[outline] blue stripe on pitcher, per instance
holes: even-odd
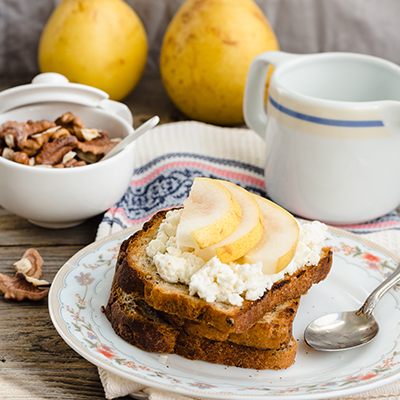
[[[275,108],[283,113],[296,118],[307,121],[320,124],[333,126],[348,127],[383,127],[384,125],[382,121],[378,120],[353,121],[349,120],[339,120],[323,118],[316,117],[294,111],[283,106],[279,104],[269,96],[269,101]]]

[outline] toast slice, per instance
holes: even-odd
[[[150,241],[156,237],[159,226],[165,217],[167,210],[157,212],[141,229],[126,240],[121,245],[112,286],[114,288],[120,288],[125,292],[143,300],[154,309],[199,323],[208,324],[220,331],[230,333],[242,333],[246,331],[267,313],[272,310],[278,305],[307,293],[313,284],[318,283],[326,277],[330,270],[332,263],[332,251],[328,248],[323,248],[319,264],[301,268],[294,273],[275,283],[260,299],[253,301],[245,300],[241,306],[235,306],[219,302],[209,303],[199,297],[190,295],[188,286],[184,284],[167,282],[160,277],[152,260],[146,253],[146,248]]]
[[[288,300],[282,304],[277,306],[274,310],[268,312],[249,329],[243,333],[227,332],[220,331],[208,324],[186,319],[181,319],[175,315],[158,312],[162,319],[173,326],[182,328],[188,335],[218,341],[227,341],[246,346],[262,349],[276,349],[286,347],[289,343],[291,339],[292,329],[292,325],[300,303],[300,298]]]
[[[180,329],[173,326],[161,318],[157,312],[153,309],[144,301],[127,294],[118,288],[113,288],[107,306],[102,309],[107,318],[110,322],[115,333],[127,342],[143,350],[158,353],[174,353],[175,345],[180,333]]]
[[[294,363],[298,347],[292,336],[290,328],[288,343],[282,348],[261,349],[254,347],[234,343],[230,341],[217,341],[189,334],[181,327],[175,327],[161,318],[159,313],[153,309],[144,301],[140,299],[135,299],[132,295],[128,295],[117,288],[112,293],[109,303],[103,310],[111,323],[115,333],[129,343],[143,350],[158,353],[176,354],[191,360],[201,360],[207,362],[252,369],[280,369],[287,368]]]
[[[156,322],[156,332],[163,332],[163,340],[168,343],[161,346],[166,352],[172,348],[177,336],[176,329],[183,330],[188,335],[216,341],[226,341],[259,349],[277,349],[286,347],[290,343],[292,332],[292,325],[300,302],[300,298],[289,300],[272,311],[267,313],[247,331],[239,334],[223,332],[217,330],[211,326],[193,321],[180,319],[176,316],[155,310],[144,301],[124,292],[119,288],[113,290],[104,312],[118,334],[131,344],[129,333],[137,335],[143,334],[149,339],[158,335],[150,330],[152,325],[151,321]],[[145,316],[146,330],[140,329],[138,325],[142,316]],[[139,338],[135,340],[142,343],[145,338]],[[155,340],[158,349],[161,342]]]
[[[259,370],[272,369],[285,369],[291,366],[295,361],[298,345],[292,336],[288,346],[282,349],[275,349],[263,350],[234,344],[226,341],[222,342],[193,337],[183,333],[179,338],[180,339],[175,349],[175,353],[190,360],[200,360],[212,363],[221,364],[243,368],[247,368]]]

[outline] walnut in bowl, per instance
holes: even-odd
[[[131,124],[119,115],[101,108],[62,102],[46,102],[16,108],[0,115],[0,177],[0,205],[11,212],[27,219],[37,225],[50,228],[63,228],[76,225],[87,219],[105,211],[121,198],[129,185],[134,166],[133,150],[136,143],[132,143],[116,155],[100,163],[96,162],[120,140],[134,132]]]
[[[54,168],[67,168],[83,166],[97,162],[112,149],[121,140],[120,138],[110,139],[107,132],[101,129],[86,127],[80,117],[70,112],[66,112],[54,121],[44,120],[36,121],[28,120],[27,122],[7,121],[0,126],[0,156],[24,165]]]

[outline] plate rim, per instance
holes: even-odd
[[[94,365],[120,377],[136,383],[162,390],[168,390],[183,395],[201,396],[202,398],[219,399],[225,399],[228,394],[230,399],[234,400],[236,399],[241,400],[245,397],[230,393],[209,393],[202,391],[198,391],[195,387],[191,388],[181,388],[170,384],[155,382],[145,377],[139,376],[117,369],[105,360],[96,357],[86,349],[84,345],[71,335],[70,338],[59,326],[60,322],[67,326],[67,324],[58,313],[61,304],[58,300],[58,295],[63,285],[63,280],[69,271],[75,269],[77,260],[89,253],[95,251],[105,244],[132,234],[141,228],[144,223],[139,223],[122,230],[120,230],[93,242],[84,247],[67,260],[59,270],[53,280],[49,293],[49,299],[48,306],[51,319],[56,330],[65,342],[76,352],[81,356]],[[349,388],[335,392],[330,391],[324,392],[307,393],[294,396],[286,394],[280,396],[264,394],[259,394],[251,395],[251,399],[259,399],[268,400],[272,399],[291,400],[291,399],[298,400],[325,399],[346,396],[378,388],[399,379],[400,371],[390,376],[384,377],[378,381],[361,383],[355,387]],[[370,249],[376,250],[381,252],[398,264],[400,263],[400,256],[389,250],[383,246],[369,239],[337,227],[327,225],[330,232],[338,236],[342,236],[351,238],[361,242]],[[58,307],[57,313],[53,303],[53,299],[57,299]],[[78,345],[73,341],[75,340],[80,344]]]

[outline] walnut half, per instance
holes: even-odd
[[[17,261],[14,265],[16,272],[13,278],[7,276],[0,273],[0,291],[4,294],[4,298],[20,301],[26,299],[36,301],[41,300],[47,296],[49,291],[48,289],[43,290],[38,287],[40,285],[50,285],[47,281],[40,279],[42,272],[43,260],[37,250],[30,248],[24,254],[21,260]]]

